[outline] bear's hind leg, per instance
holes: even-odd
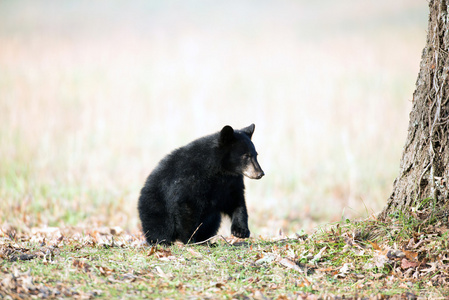
[[[174,230],[173,225],[167,222],[167,216],[163,214],[149,213],[141,213],[140,215],[142,223],[142,230],[145,237],[147,241],[150,245],[159,243],[162,244],[171,244],[175,241],[173,236]]]
[[[172,240],[171,235],[167,234],[167,228],[163,227],[159,225],[152,226],[148,224],[146,225],[148,226],[143,226],[143,233],[147,241],[150,245],[155,244],[168,244],[168,245],[173,243],[173,238]]]

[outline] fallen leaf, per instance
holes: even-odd
[[[417,257],[418,257],[418,253],[411,251],[404,250],[405,255],[407,259],[412,261],[416,261]]]
[[[431,267],[426,269],[422,269],[421,272],[423,272],[427,274],[428,273],[435,272],[437,269],[438,262],[430,262],[432,263],[428,263]]]
[[[339,272],[335,275],[333,276],[336,278],[345,278],[347,274],[348,274],[350,270],[353,266],[352,263],[345,263],[339,270]]]
[[[64,237],[62,234],[56,241],[55,246],[58,245],[60,244],[58,243],[61,243],[63,241]]]
[[[97,266],[98,270],[99,270],[101,275],[106,276],[107,276],[111,275],[114,271],[114,270],[107,267],[99,266]]]
[[[258,291],[255,291],[253,295],[253,299],[260,300],[264,300],[269,298],[265,297],[261,291],[257,290]]]
[[[157,246],[155,245],[153,245],[150,249],[147,255],[148,256],[150,256],[154,254],[157,250]]]
[[[158,248],[157,245],[155,245],[151,247],[147,255],[148,256],[150,256],[154,254],[157,258],[164,260],[168,259],[169,260],[175,259],[175,258],[172,254],[171,250],[170,249]]]
[[[272,254],[268,254],[255,261],[255,264],[258,265],[265,263],[270,263],[274,261],[277,257],[277,256]]]
[[[123,275],[123,280],[124,280],[128,282],[132,282],[136,280],[137,279],[137,275],[136,277],[135,275],[130,273],[127,273]]]
[[[374,242],[368,241],[371,245],[373,248],[373,249],[377,250],[381,250],[381,249],[378,245],[378,244]]]
[[[8,273],[0,282],[0,286],[1,286],[5,288],[12,289],[14,288],[14,284],[16,281],[14,277],[9,274]]]
[[[191,253],[194,257],[202,257],[202,254],[196,251],[191,248],[187,248],[187,251]]]
[[[419,264],[420,263],[410,261],[404,258],[403,258],[401,262],[401,268],[403,269],[414,268],[418,266]]]
[[[345,263],[340,269],[340,273],[345,274],[349,272],[349,270],[353,267],[352,263]]]
[[[73,266],[77,267],[77,268],[86,271],[84,272],[89,272],[91,267],[90,265],[80,260],[77,260],[77,259],[73,261]]]
[[[57,233],[59,233],[60,229],[57,227],[45,227],[41,228],[33,227],[31,230],[31,234],[34,235],[38,234],[53,235]]]
[[[294,262],[287,258],[284,258],[278,262],[285,267],[295,270],[301,273],[304,273],[304,271]]]
[[[327,246],[324,246],[313,258],[311,261],[312,262],[316,262],[321,259],[322,255],[327,248]]]
[[[373,262],[375,266],[379,269],[383,269],[385,265],[386,264],[387,264],[389,260],[388,259],[385,255],[381,254],[375,254],[373,257]]]
[[[335,270],[331,267],[327,267],[329,268],[322,268],[318,269],[318,271],[325,272],[329,272]]]
[[[156,266],[156,270],[159,276],[163,277],[164,278],[168,278],[168,277],[159,266]]]
[[[157,253],[156,251],[156,255],[158,258],[171,257],[172,255],[172,253],[170,249],[158,249]]]

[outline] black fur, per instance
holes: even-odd
[[[217,233],[221,222],[221,213],[227,215],[232,219],[231,233],[235,236],[242,238],[249,238],[248,218],[244,194],[244,188],[243,175],[253,179],[260,179],[264,174],[257,161],[257,153],[251,139],[255,126],[254,124],[237,131],[226,125],[220,132],[200,138],[183,147],[176,149],[160,161],[158,165],[148,177],[140,195],[138,203],[138,209],[144,235],[149,243],[171,243],[179,239],[183,243],[204,241]]]

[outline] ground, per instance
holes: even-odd
[[[142,298],[179,299],[183,298],[200,299],[208,298],[251,299],[325,299],[359,298],[368,299],[410,299],[425,298],[442,299],[449,296],[448,282],[449,278],[448,224],[447,215],[432,216],[423,211],[414,216],[396,217],[394,222],[386,224],[372,218],[357,222],[348,220],[318,228],[311,234],[299,233],[292,237],[281,236],[268,239],[261,237],[244,240],[230,237],[217,236],[210,244],[185,245],[177,243],[169,247],[146,245],[141,235],[124,232],[120,227],[90,229],[74,228],[35,228],[30,231],[18,234],[13,231],[2,231],[0,237],[0,279],[0,297],[10,296],[14,299],[69,297],[86,299],[97,298]]]

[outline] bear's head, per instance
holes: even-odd
[[[257,160],[257,153],[253,143],[252,143],[251,138],[255,128],[254,124],[239,130],[235,130],[230,126],[224,126],[219,135],[219,148],[223,154],[223,168],[228,172],[236,174],[240,174],[252,179],[260,179],[265,175]]]

